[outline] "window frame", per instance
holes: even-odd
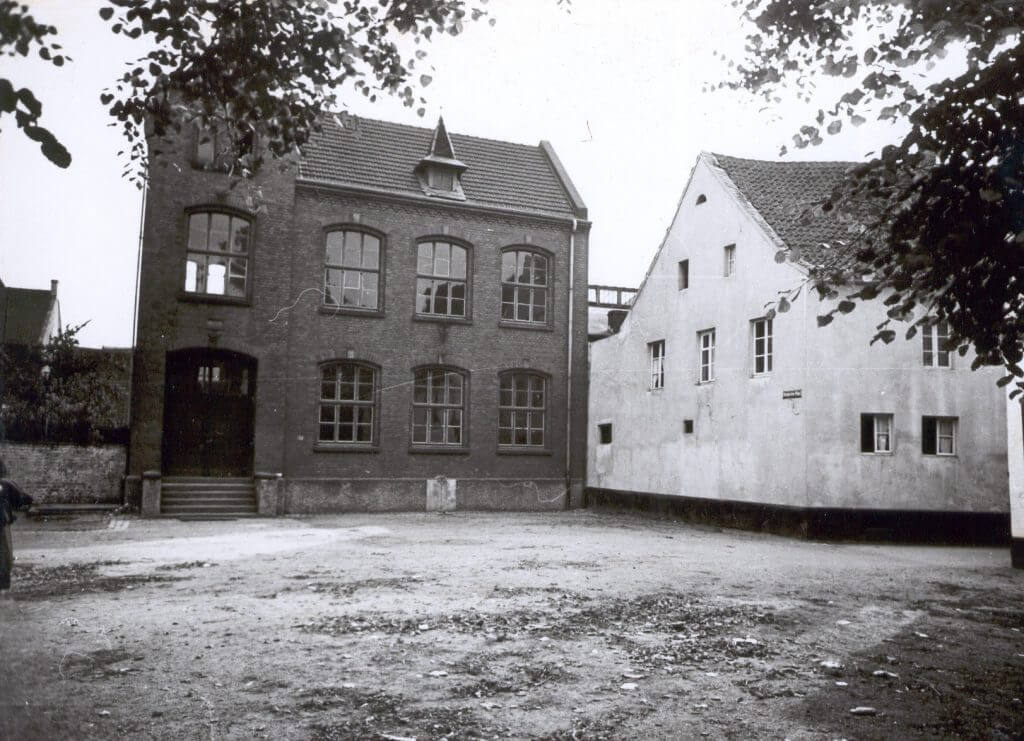
[[[955,458],[958,454],[958,434],[959,418],[954,416],[922,415],[921,424],[922,455],[944,458]],[[941,443],[942,439],[948,439],[950,443],[950,452],[942,452]],[[949,435],[942,435],[942,424],[949,424]]]
[[[751,320],[750,324],[751,330],[751,373],[753,377],[769,376],[774,370],[774,336],[773,319],[768,317],[760,317]],[[760,338],[763,342],[764,352],[759,354],[757,350],[757,343]],[[764,326],[764,333],[762,337],[758,337],[758,325]],[[763,368],[758,370],[758,360],[763,360]]]
[[[454,366],[439,364],[430,364],[413,367],[413,380],[411,386],[409,440],[409,452],[469,453],[470,374],[468,370]],[[445,412],[458,409],[460,413],[460,442],[447,442],[449,424],[447,412],[443,426],[445,440],[441,442],[430,442],[430,430],[431,410],[438,408]],[[416,401],[417,389],[421,374],[443,373],[446,382],[443,402],[437,403],[430,401],[428,392],[427,400],[422,402]],[[453,374],[461,378],[461,405],[448,403],[448,391],[447,380],[448,374]],[[417,409],[427,409],[426,425],[416,425]],[[416,441],[417,427],[425,427],[427,440]]]
[[[689,276],[689,258],[678,261],[678,273],[677,274],[678,280],[678,290],[680,291],[688,290],[690,285]]]
[[[716,329],[714,327],[703,330],[697,331],[698,367],[698,374],[697,385],[712,383],[716,380],[715,371]],[[705,337],[710,340],[706,347],[704,341]],[[707,358],[704,357],[707,352]]]
[[[356,360],[345,358],[335,358],[318,364],[319,377],[316,396],[317,426],[314,449],[322,451],[375,452],[379,449],[381,386],[381,369],[378,365],[362,360]],[[332,439],[326,440],[321,438],[323,424],[334,424],[335,434],[342,425],[341,414],[335,411],[333,422],[323,422],[323,409],[325,404],[329,404],[337,410],[347,406],[356,409],[370,408],[370,441]],[[339,371],[344,366],[350,367],[355,371],[354,380],[355,393],[358,397],[359,379],[358,371],[367,370],[371,372],[372,388],[370,400],[341,398]],[[335,370],[335,386],[337,399],[324,399],[323,389],[326,382],[324,375],[328,370]],[[358,437],[358,421],[354,421],[354,436]],[[354,415],[353,419],[358,419],[358,415]]]
[[[550,378],[549,374],[530,368],[514,368],[501,371],[498,375],[498,398],[497,403],[498,415],[496,428],[499,451],[508,452],[512,451],[544,453],[550,449],[549,423],[550,419]],[[518,443],[514,441],[517,428],[514,422],[519,413],[526,413],[528,420],[526,428],[528,440],[530,431],[538,429],[530,424],[533,415],[540,411],[542,422],[540,443]],[[529,402],[534,392],[531,381],[540,380],[543,404],[540,408],[529,404],[522,406],[515,404],[516,387],[514,380],[518,377],[525,377],[528,381],[526,392]],[[511,404],[504,404],[502,397],[505,390],[503,386],[506,379],[512,379]],[[502,412],[511,412],[513,420],[512,427],[502,427]],[[511,430],[513,442],[502,442],[502,432],[506,429]]]
[[[200,204],[184,209],[183,241],[184,246],[183,279],[179,283],[178,299],[188,301],[242,305],[250,305],[255,273],[255,245],[257,220],[255,215],[243,210],[215,204]],[[233,256],[244,260],[246,266],[244,295],[239,296],[187,290],[189,254]],[[221,252],[209,250],[209,241],[211,217],[216,214],[229,217],[228,234],[231,234],[232,218],[244,221],[248,226],[248,234],[245,252]],[[208,216],[206,250],[191,249],[191,218],[204,214]],[[225,288],[229,285],[230,277],[230,263],[225,270]],[[196,280],[198,286],[198,267]]]
[[[361,225],[346,222],[323,227],[321,238],[322,244],[322,293],[320,307],[321,313],[383,316],[385,312],[385,287],[387,243],[385,235],[380,231]],[[361,274],[368,272],[377,272],[377,306],[372,308],[331,303],[327,301],[328,293],[328,270],[337,270],[342,272],[342,299],[344,295],[344,275],[346,270],[357,271]],[[365,247],[365,236],[374,237],[378,243],[377,267],[375,271],[370,271],[362,268],[348,267],[344,266],[344,253],[341,264],[328,263],[328,241],[332,233],[358,233],[363,235],[360,245],[362,263],[362,251]],[[342,240],[344,246],[344,236]]]
[[[723,277],[731,277],[735,275],[736,269],[735,259],[736,257],[736,243],[724,245],[723,252]]]
[[[949,347],[949,337],[950,333],[948,321],[939,321],[921,328],[922,343],[921,348],[922,356],[922,366],[928,368],[940,368],[949,369],[953,368],[953,357],[955,353]],[[940,363],[942,355],[945,355],[945,364]],[[940,330],[945,329],[944,335]],[[946,349],[942,349],[944,343]]]
[[[867,455],[894,455],[896,445],[894,415],[890,413],[860,413],[860,453]],[[865,423],[869,417],[872,421],[871,441],[872,449],[865,449],[866,434]],[[887,435],[887,448],[879,449],[878,442],[880,435]],[[880,420],[886,423],[887,430],[880,430],[879,425]]]
[[[665,340],[661,339],[647,343],[649,365],[648,386],[649,391],[663,390],[665,386],[665,368],[666,346]]]
[[[464,241],[447,235],[427,235],[416,238],[414,247],[415,275],[414,282],[414,319],[426,321],[455,322],[468,323],[472,321],[473,246]],[[448,313],[424,312],[420,310],[420,280],[428,280],[436,282],[461,283],[464,287],[463,305],[465,310],[462,316],[450,313],[452,297],[449,292],[447,299],[449,309]],[[433,243],[434,247],[431,258],[432,267],[436,262],[436,247],[439,242],[465,251],[465,277],[461,279],[442,275],[421,273],[419,267],[419,253],[421,245]],[[451,263],[451,252],[449,252],[449,274]],[[433,305],[434,298],[429,299]]]
[[[499,324],[508,327],[542,329],[550,329],[553,325],[553,292],[555,273],[555,260],[552,252],[532,245],[508,245],[501,249],[499,256],[499,303],[498,310]],[[506,281],[504,277],[505,254],[516,253],[515,262],[518,266],[520,252],[543,258],[546,262],[546,282],[542,284],[532,283],[528,284],[517,281]],[[517,319],[520,304],[518,300],[520,288],[530,291],[530,319]],[[535,304],[532,300],[533,292],[539,288],[545,291],[544,309],[545,315],[543,320],[537,320],[533,318]],[[506,318],[504,314],[506,286],[514,290],[513,307],[513,318]]]

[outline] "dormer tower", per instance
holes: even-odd
[[[454,147],[443,120],[440,116],[427,155],[422,158],[415,169],[421,187],[426,195],[435,197],[466,200],[461,183],[461,174],[469,168],[456,157]]]

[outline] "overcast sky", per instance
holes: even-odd
[[[771,110],[738,92],[703,92],[701,87],[722,77],[723,65],[713,52],[738,53],[744,40],[735,10],[724,0],[574,0],[568,12],[553,0],[491,0],[488,7],[497,24],[469,23],[463,35],[430,43],[426,65],[434,80],[425,91],[429,104],[424,119],[392,99],[370,105],[360,96],[342,94],[351,113],[430,127],[442,112],[450,131],[524,143],[551,142],[588,206],[592,222],[589,283],[637,286],[642,278],[668,224],[697,155],[703,150],[772,160],[795,129],[812,118],[818,107],[787,103]],[[72,62],[59,69],[36,60],[3,60],[5,76],[33,89],[44,104],[44,122],[71,150],[74,160],[68,171],[53,167],[5,116],[0,130],[0,277],[9,287],[46,288],[57,278],[64,323],[90,322],[79,336],[85,346],[130,346],[141,199],[139,190],[119,177],[124,163],[116,154],[125,144],[97,99],[101,90],[146,50],[137,43],[112,34],[98,16],[95,0],[29,0],[39,21],[55,24]],[[822,146],[790,155],[790,159],[861,159],[894,135],[889,127],[869,124],[829,139]]]

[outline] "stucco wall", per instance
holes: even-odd
[[[774,366],[770,375],[753,375],[751,321],[764,315],[766,303],[799,284],[804,276],[793,265],[775,263],[776,246],[753,213],[734,197],[732,184],[702,159],[697,164],[661,250],[619,335],[591,344],[588,486],[605,489],[803,507],[1001,512],[1008,510],[1005,399],[995,385],[998,369],[969,370],[971,357],[955,359],[953,369],[922,368],[920,338],[870,346],[875,327],[886,315],[881,303],[863,305],[824,328],[817,327],[816,317],[823,309],[816,297],[801,296],[788,311],[773,318]],[[959,417],[958,451],[955,457],[926,456],[921,453],[921,415]],[[860,453],[860,413],[894,413],[896,448],[891,456]],[[716,329],[715,382],[698,385],[698,331]],[[649,342],[665,339],[665,388],[649,391]],[[735,274],[725,278],[723,248],[735,243]],[[679,290],[678,262],[689,259],[689,288]],[[613,443],[599,444],[598,424],[612,422]],[[684,419],[694,420],[693,434],[683,433]]]
[[[8,470],[8,476],[32,496],[36,504],[70,504],[99,503],[120,504],[122,500],[122,479],[125,473],[126,447],[121,445],[90,446],[0,443],[0,454]]]
[[[1024,539],[1024,430],[1022,430],[1022,409],[1021,402],[1017,400],[1007,400],[1007,428],[1009,483],[1011,530],[1014,539]]]

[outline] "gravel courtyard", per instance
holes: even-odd
[[[701,738],[1014,738],[1024,733],[1024,572],[1011,570],[1007,549],[825,544],[643,518],[582,511],[554,514],[363,515],[213,522],[154,521],[126,517],[18,522],[14,528],[16,563],[13,590],[0,599],[0,739],[110,738],[212,739]]]

